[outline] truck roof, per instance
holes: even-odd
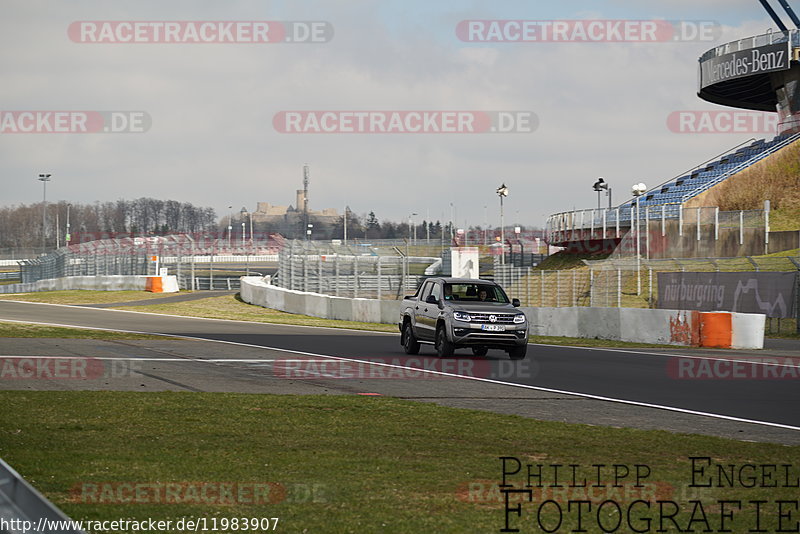
[[[462,284],[468,283],[496,285],[500,285],[495,282],[491,280],[477,279],[464,278],[446,277],[432,277],[427,280],[439,280],[445,283],[449,283]]]

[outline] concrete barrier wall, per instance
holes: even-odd
[[[519,308],[528,316],[531,335],[604,339],[620,341],[688,346],[704,346],[705,340],[717,336],[716,332],[703,332],[701,328],[703,312],[653,309],[623,308],[573,307],[543,308]],[[267,284],[261,277],[242,277],[240,294],[243,301],[253,304],[288,312],[338,320],[391,324],[396,324],[399,319],[401,301],[338,297],[290,290]],[[765,315],[722,312],[731,315],[730,348],[763,349]]]
[[[287,312],[337,320],[392,324],[397,323],[400,310],[400,301],[337,297],[321,294],[286,289],[270,285],[260,277],[242,277],[240,293],[242,300],[251,304]]]
[[[85,290],[106,291],[129,290],[145,290],[147,276],[107,275],[109,276],[75,276],[41,280],[36,282],[4,285],[0,287],[0,293],[18,293],[63,290]],[[162,277],[163,292],[178,292],[177,277],[172,275]]]
[[[766,317],[764,314],[756,314],[732,313],[732,325],[731,348],[738,349],[746,349],[751,348],[762,349],[764,344],[764,336]]]

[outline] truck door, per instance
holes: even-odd
[[[432,287],[428,289],[429,293],[421,300],[419,304],[420,308],[417,312],[418,335],[420,339],[431,341],[435,340],[435,330],[436,324],[440,311],[438,303],[442,295],[442,288],[440,283],[431,283]],[[431,304],[426,302],[429,295],[434,297],[437,303]]]

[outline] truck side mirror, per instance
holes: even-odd
[[[438,303],[438,299],[433,295],[429,295],[426,299],[426,303],[431,304],[436,304]]]
[[[519,299],[517,298],[513,298],[512,301],[512,306],[515,307],[520,307],[521,305],[521,303]]]

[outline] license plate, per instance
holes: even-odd
[[[481,329],[485,331],[505,331],[505,326],[503,325],[487,325],[485,324],[481,326]]]

